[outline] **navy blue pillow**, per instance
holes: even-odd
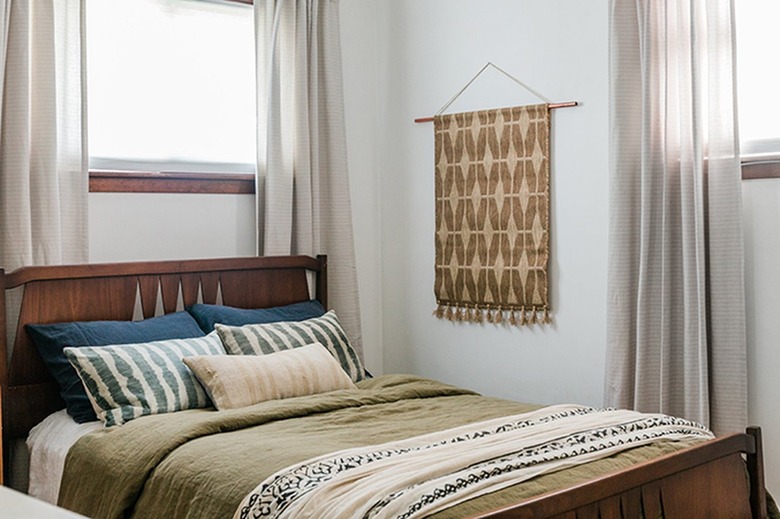
[[[242,326],[248,324],[261,324],[286,321],[300,321],[325,315],[325,310],[319,301],[312,300],[283,306],[259,309],[245,309],[219,305],[196,304],[186,308],[198,323],[205,333],[209,333],[214,330],[214,325],[218,323],[233,326]]]
[[[152,342],[161,340],[200,337],[204,335],[197,323],[186,311],[138,321],[105,321],[71,322],[48,324],[27,324],[26,328],[48,368],[61,387],[60,393],[65,402],[68,414],[78,423],[98,420],[85,391],[80,378],[63,353],[64,347],[99,346]]]

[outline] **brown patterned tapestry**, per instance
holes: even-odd
[[[451,320],[518,324],[550,323],[548,292],[549,222],[550,117],[547,104],[535,105],[438,116],[434,117],[436,222],[435,253],[435,290],[438,306],[434,313],[437,317]]]

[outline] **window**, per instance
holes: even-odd
[[[255,158],[255,77],[253,12],[250,4],[199,0],[87,0],[87,77],[90,169],[153,172],[186,172],[191,179],[194,173],[253,173]]]
[[[780,159],[780,105],[777,101],[777,96],[780,91],[780,73],[773,61],[776,49],[780,48],[780,33],[777,29],[777,22],[780,18],[780,2],[763,0],[738,0],[735,4],[736,12],[739,122],[742,153],[744,161],[758,161],[770,158]]]

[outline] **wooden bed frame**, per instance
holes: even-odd
[[[51,413],[64,407],[57,385],[49,373],[24,328],[25,324],[94,320],[131,320],[135,317],[149,318],[158,313],[168,313],[197,302],[253,308],[283,305],[310,299],[308,273],[314,273],[315,297],[327,307],[327,262],[325,257],[276,257],[147,262],[23,268],[7,274],[0,270],[0,397],[2,453],[0,460],[0,477],[9,473],[7,450],[11,440],[25,439],[31,428]],[[507,518],[554,517],[573,519],[636,518],[642,510],[645,517],[657,517],[660,510],[669,518],[712,517],[766,517],[767,510],[764,486],[760,428],[749,428],[747,433],[722,437],[576,486],[529,499],[515,505],[478,516]],[[6,323],[6,290],[23,289],[18,323]],[[16,331],[13,352],[8,363],[7,329],[12,325]],[[749,477],[750,485],[742,484]]]

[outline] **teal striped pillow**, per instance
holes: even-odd
[[[225,348],[229,354],[263,355],[316,343],[323,344],[337,360],[354,383],[365,378],[365,371],[360,359],[350,344],[344,331],[334,311],[330,310],[324,316],[296,322],[281,322],[262,324],[254,324],[237,327],[216,324],[215,328],[219,335]]]
[[[65,355],[76,370],[84,385],[98,418],[108,427],[121,424],[143,415],[166,413],[187,409],[202,408],[211,405],[207,395],[193,374],[180,359],[196,355],[224,355],[225,351],[216,333],[212,333],[204,337],[187,339],[175,339],[148,343],[91,347],[64,348]]]

